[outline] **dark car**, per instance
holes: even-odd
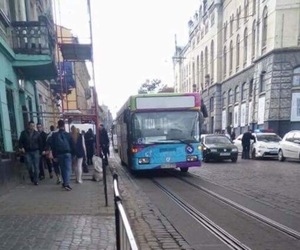
[[[204,162],[208,162],[210,160],[226,160],[230,159],[232,162],[236,162],[238,157],[238,149],[226,135],[216,134],[204,134],[206,135],[201,135],[201,140],[203,152],[203,160]]]

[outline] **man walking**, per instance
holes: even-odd
[[[45,132],[44,131],[43,127],[41,123],[37,123],[37,130],[40,135],[41,141],[41,146],[40,150],[41,154],[39,164],[39,179],[41,180],[45,179],[45,170],[44,172],[46,161],[46,145],[47,133]],[[49,170],[50,178],[54,177],[52,175]]]
[[[108,134],[106,129],[105,129],[103,124],[100,124],[100,134],[99,132],[100,139],[99,137],[100,146],[102,150],[104,163],[106,165],[108,165],[109,146],[109,139]]]
[[[53,154],[54,161],[57,161],[61,169],[61,173],[63,182],[62,186],[65,190],[70,191],[73,189],[70,186],[70,180],[72,165],[72,156],[74,153],[74,144],[70,134],[65,131],[65,124],[63,120],[59,120],[58,123],[58,132],[54,132],[50,138],[49,136],[48,142]]]
[[[248,131],[243,134],[242,141],[242,145],[243,149],[242,154],[242,159],[250,159],[250,148],[251,140],[255,140],[255,138],[252,134],[252,130],[250,128]]]
[[[41,146],[42,148],[41,138],[39,134],[35,129],[35,124],[32,120],[28,124],[27,129],[21,132],[21,134],[19,140],[19,147],[21,152],[25,154],[25,164],[28,170],[31,181],[34,185],[38,185],[39,170],[40,152]]]

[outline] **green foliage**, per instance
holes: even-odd
[[[152,79],[151,81],[148,79],[146,79],[146,82],[141,85],[138,91],[138,94],[145,94],[154,93],[159,89],[161,82],[161,80],[157,79]]]

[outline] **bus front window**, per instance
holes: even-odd
[[[137,113],[133,115],[132,134],[134,142],[141,144],[148,144],[170,140],[178,140],[199,141],[199,113],[195,111],[174,111],[172,112],[153,112]]]

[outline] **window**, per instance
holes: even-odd
[[[224,46],[223,57],[223,71],[224,79],[226,76],[226,69],[227,57],[226,46]]]
[[[240,20],[241,8],[240,6],[237,10],[237,31],[240,27]]]
[[[239,35],[237,35],[236,50],[236,65],[237,69],[239,68],[240,58],[240,39]]]
[[[233,24],[234,16],[233,14],[230,18],[230,36],[234,35],[233,34]]]
[[[197,57],[196,66],[196,83],[198,91],[199,91],[200,74],[199,76],[200,73],[200,64],[199,60],[200,62],[199,58],[199,54]]]
[[[244,66],[247,64],[247,60],[248,44],[248,32],[247,28],[245,28],[244,33],[244,58],[243,62]]]
[[[246,23],[248,19],[249,13],[249,4],[248,0],[244,0],[244,22]]]
[[[232,104],[233,102],[233,92],[231,88],[228,92],[228,105]]]
[[[246,99],[246,83],[245,81],[242,85],[241,95],[241,99],[242,101]]]
[[[252,57],[251,55],[252,61],[253,61],[255,57],[255,52],[256,46],[255,47],[256,40],[255,42],[256,38],[256,21],[254,20],[252,28]]]
[[[252,0],[252,15],[255,15],[256,13],[256,0]]]
[[[235,87],[234,98],[234,102],[238,102],[239,100],[238,101],[239,95],[239,86],[237,86]]]
[[[300,86],[300,66],[296,68],[293,70],[293,83],[292,81],[293,86]]]
[[[200,76],[201,90],[205,89],[203,88],[204,78],[204,73],[203,69],[204,65],[203,52],[202,50],[200,58]]]
[[[262,53],[263,53],[266,51],[267,41],[268,24],[267,23],[268,19],[267,21],[268,14],[267,11],[267,7],[265,7],[263,11],[262,22]]]
[[[253,81],[255,80],[251,79],[249,83],[249,97],[252,97],[253,91]]]
[[[230,44],[229,59],[229,74],[233,73],[232,72],[233,64],[233,43],[231,40]]]
[[[226,92],[223,92],[222,99],[222,106],[225,106],[226,104]]]
[[[211,97],[210,100],[210,111],[214,111],[214,97]]]
[[[265,73],[267,72],[263,71],[262,71],[260,75],[260,89],[259,87],[260,93],[261,93],[265,91]]]
[[[205,63],[204,67],[205,73],[205,78],[207,76],[208,72],[208,49],[209,48],[205,47],[205,59],[204,63]]]
[[[225,22],[224,25],[224,41],[228,40],[227,39],[227,22]]]
[[[211,70],[211,76],[210,74],[211,83],[213,83],[214,79],[214,42],[212,39],[211,44],[210,58]]]
[[[15,102],[13,92],[13,90],[7,87],[6,89],[7,107],[8,111],[9,119],[11,130],[11,137],[13,146],[13,150],[16,151],[18,146],[18,138],[16,121],[15,110],[14,106]],[[6,83],[12,83],[7,80],[6,79]]]

